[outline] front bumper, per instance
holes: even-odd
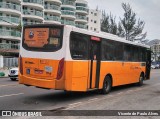
[[[13,78],[18,78],[18,75],[8,75],[8,77]]]

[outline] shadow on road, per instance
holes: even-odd
[[[45,94],[40,94],[33,96],[28,96],[26,100],[28,100],[24,103],[29,104],[33,102],[34,104],[34,101],[43,102],[44,104],[44,102],[52,104],[54,103],[69,102],[73,102],[78,100],[90,98],[90,100],[93,96],[95,99],[95,96],[99,96],[103,97],[105,95],[103,95],[98,91],[81,92],[74,92],[58,91],[54,91],[53,89],[53,92]],[[132,84],[130,85],[120,86],[112,88],[112,91],[109,93],[113,94],[125,91],[126,90],[132,89],[133,90],[140,87],[136,86],[134,85],[136,84]],[[149,85],[150,84],[145,84],[141,87],[145,87]],[[42,90],[41,88],[39,91]]]

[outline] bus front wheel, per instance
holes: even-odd
[[[108,94],[111,90],[112,85],[111,80],[112,79],[108,76],[107,75],[105,79],[104,79],[102,91],[103,94]]]

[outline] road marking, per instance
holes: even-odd
[[[157,84],[151,86],[145,87],[134,89],[129,90],[125,92],[121,92],[117,93],[114,95],[112,94],[111,96],[110,94],[105,96],[104,98],[94,98],[87,101],[85,101],[80,103],[80,102],[75,105],[71,104],[73,105],[69,104],[66,109],[63,110],[67,110],[72,109],[76,107],[81,106],[94,102],[103,100],[115,97],[116,96],[123,95],[136,92],[139,91],[152,87],[154,87],[160,85],[160,83]]]
[[[0,98],[3,97],[7,97],[20,95],[25,94],[23,93],[20,93],[16,94],[4,95],[0,96]]]
[[[6,85],[0,85],[0,87],[12,86],[18,85],[16,84],[8,84]]]
[[[87,100],[89,101],[94,101],[98,99],[99,98],[94,98],[92,99]]]
[[[73,105],[77,105],[82,103],[83,102],[79,102],[70,104],[68,104],[72,106]]]

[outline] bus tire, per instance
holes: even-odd
[[[106,76],[103,82],[102,94],[108,94],[111,90],[112,85],[111,80],[112,79],[108,76]]]
[[[143,85],[144,77],[143,73],[142,72],[139,78],[138,86],[142,86]]]

